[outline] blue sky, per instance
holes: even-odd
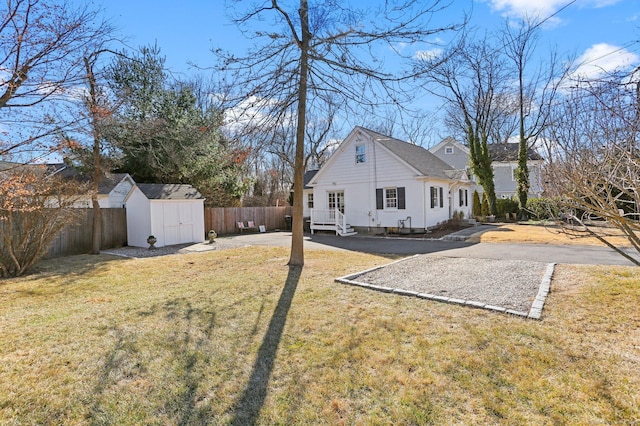
[[[210,48],[219,47],[242,54],[250,44],[237,30],[228,17],[225,0],[97,0],[93,0],[93,4],[101,6],[131,47],[137,47],[157,42],[166,58],[168,67],[174,72],[188,74],[196,71],[186,64],[190,61],[203,66],[211,65],[213,60]],[[640,65],[640,0],[577,0],[563,10],[545,26],[539,46],[541,50],[549,46],[557,46],[560,52],[574,55],[590,65],[606,69],[623,64],[630,67]],[[444,21],[456,21],[463,11],[473,9],[472,24],[489,29],[499,26],[504,17],[517,17],[524,13],[549,16],[570,2],[563,0],[456,0],[453,6],[438,18]],[[355,0],[351,2],[360,6],[369,2]]]
[[[505,18],[520,18],[523,14],[547,17],[556,14],[544,25],[538,45],[538,53],[544,57],[552,46],[563,56],[571,56],[583,64],[580,74],[595,77],[600,73],[622,67],[630,69],[640,66],[640,0],[521,0],[453,0],[453,6],[437,16],[436,21],[446,23],[459,21],[462,14],[471,11],[471,25],[490,31],[499,27]],[[252,45],[238,30],[229,17],[229,7],[234,2],[229,0],[104,0],[92,0],[91,4],[103,8],[105,16],[111,20],[131,48],[157,43],[166,59],[166,66],[177,76],[188,77],[193,74],[207,75],[207,71],[194,69],[188,62],[196,63],[201,67],[212,66],[214,59],[211,48],[220,48],[242,55]],[[419,108],[437,115],[443,101],[436,98],[424,97]],[[436,143],[449,132],[437,122],[433,122],[434,131],[425,145]],[[361,8],[371,7],[383,0],[350,0],[349,3]],[[416,52],[434,47],[424,44],[404,47]],[[280,0],[282,4],[296,4],[298,0]],[[241,5],[252,4],[254,0],[242,0]],[[71,0],[79,3],[83,0]],[[351,125],[366,123],[358,122]]]

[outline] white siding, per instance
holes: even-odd
[[[99,197],[99,203],[102,208],[120,208],[124,207],[126,197],[127,197],[133,186],[133,184],[129,178],[125,178],[114,187],[111,191],[106,197],[102,196]]]
[[[181,244],[204,241],[205,236],[204,225],[204,213],[203,200],[150,200],[151,208],[150,212],[152,233],[158,240],[155,246],[160,247],[168,245]]]
[[[432,183],[419,179],[417,173],[383,147],[374,143],[365,136],[354,132],[345,140],[322,170],[316,175],[314,191],[314,209],[328,209],[328,192],[343,191],[345,199],[345,214],[350,225],[357,227],[398,227],[398,221],[411,217],[411,228],[423,228],[433,226],[449,218],[449,182],[445,180],[436,184],[442,186],[445,197],[443,208],[430,209],[429,187]],[[405,187],[406,209],[391,208],[376,209],[376,188],[397,188]],[[366,158],[365,163],[356,163],[356,145],[364,145]]]
[[[150,216],[150,202],[138,187],[134,187],[126,201],[127,233],[127,245],[137,247],[148,247],[147,240],[148,236],[152,234]]]
[[[513,178],[513,172],[517,167],[517,162],[494,162],[493,165],[496,196],[499,198],[511,198],[517,195],[517,183]],[[540,165],[534,162],[528,162],[529,174],[529,181],[530,185],[529,196],[540,196],[542,192],[541,172]]]
[[[311,209],[309,207],[309,195],[313,196],[313,189],[305,189],[303,192],[303,216],[305,217],[309,217],[311,213]]]
[[[468,152],[464,151],[457,143],[447,142],[440,145],[435,149],[430,151],[439,158],[451,166],[455,169],[462,170],[466,169],[469,165],[469,156]],[[446,153],[446,148],[453,148],[453,153],[449,154]]]
[[[166,245],[201,242],[205,241],[204,218],[204,200],[150,200],[135,186],[126,200],[128,245],[138,247],[148,247],[147,239],[149,235],[154,235],[157,239],[156,247],[161,247]]]

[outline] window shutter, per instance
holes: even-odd
[[[464,204],[464,193],[463,189],[459,189],[459,206],[463,206]]]
[[[383,189],[381,188],[377,188],[376,191],[376,208],[377,210],[381,210],[384,208]]]
[[[405,194],[405,187],[398,187],[397,190],[398,205],[398,209],[406,209]]]
[[[464,192],[465,204],[463,205],[468,206],[468,191],[466,188]]]
[[[434,208],[435,206],[434,192],[435,188],[434,187],[430,187],[430,194],[431,208]]]
[[[439,196],[440,208],[444,207],[443,206],[443,187],[441,187],[439,188],[439,192],[440,198]]]

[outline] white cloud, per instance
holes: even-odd
[[[444,51],[442,50],[444,49],[436,48],[432,48],[434,49],[416,51],[414,54],[413,58],[417,60],[419,60],[428,61],[436,58],[442,55]]]
[[[573,78],[584,79],[594,79],[617,70],[622,70],[627,69],[640,63],[640,57],[636,54],[618,46],[612,45],[605,43],[600,43],[592,46],[585,51],[577,60],[578,67],[573,73]]]
[[[257,126],[270,120],[270,114],[272,109],[278,105],[278,101],[274,99],[261,98],[256,96],[251,96],[232,108],[225,109],[224,114],[224,126],[227,131],[232,133],[241,129],[247,126]],[[296,122],[291,116],[284,116],[288,123]]]
[[[524,16],[545,18],[552,15],[560,9],[568,4],[569,0],[484,0],[495,11],[510,17],[520,17]],[[610,6],[619,2],[621,0],[576,0],[574,5],[580,7],[598,8]]]

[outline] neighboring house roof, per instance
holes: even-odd
[[[454,170],[451,166],[424,148],[420,146],[387,136],[381,134],[371,130],[360,127],[357,127],[363,132],[367,134],[380,144],[425,176],[442,178],[447,179],[454,179],[448,174]]]
[[[464,152],[469,153],[469,150],[467,146],[459,142],[454,138],[450,136],[445,138],[437,144],[429,149],[429,151],[433,153],[434,152],[438,151],[442,146],[447,145],[453,145],[460,149]]]
[[[11,169],[15,167],[18,167],[19,165],[20,164],[6,161],[0,161],[0,171],[10,170]]]
[[[493,161],[518,161],[519,143],[501,143],[499,144],[488,144],[488,148],[491,155]],[[544,159],[534,150],[530,148],[527,151],[528,160],[539,161]]]
[[[193,186],[186,184],[137,184],[138,188],[143,192],[148,199],[159,200],[174,200],[197,199],[202,199],[206,198],[196,190]]]
[[[488,144],[488,148],[493,161],[517,161],[518,157],[519,147],[519,143],[500,143],[496,144]],[[469,154],[469,147],[457,141],[452,137],[448,137],[429,149],[430,152],[436,152],[443,146],[449,144],[454,145],[465,152]],[[528,152],[528,160],[537,161],[544,160],[536,151],[529,147]]]
[[[130,177],[128,173],[109,173],[105,178],[99,185],[99,194],[108,194],[121,182],[127,178],[131,179],[132,185],[134,181]]]
[[[310,186],[308,186],[308,184],[315,175],[316,175],[318,171],[317,169],[315,170],[310,170],[305,172],[304,177],[304,184],[303,188],[306,189],[312,189],[312,187]]]

